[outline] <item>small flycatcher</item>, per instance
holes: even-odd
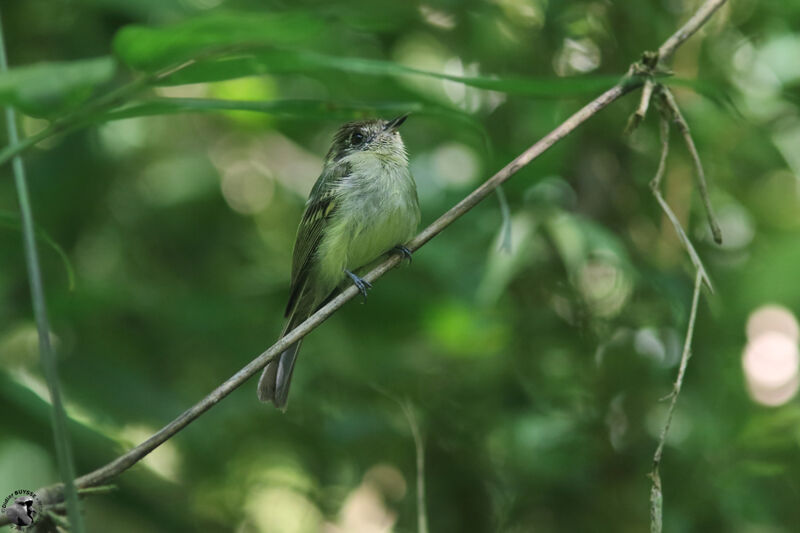
[[[387,252],[399,252],[410,258],[410,251],[404,246],[415,234],[420,218],[416,185],[409,171],[407,153],[398,129],[408,116],[404,115],[388,121],[378,119],[346,123],[338,130],[325,160],[322,173],[312,189],[299,226],[294,247],[290,294],[286,310],[288,321],[281,335],[285,335],[320,308],[349,277],[365,297],[371,285],[359,276]],[[258,384],[258,398],[264,402],[272,401],[277,408],[285,409],[292,373],[301,341],[297,341],[265,367]]]

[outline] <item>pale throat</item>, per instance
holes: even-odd
[[[408,165],[408,160],[403,150],[371,150],[356,152],[342,159],[352,165],[353,173],[374,179],[384,177],[388,178],[405,169]]]

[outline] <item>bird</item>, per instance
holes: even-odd
[[[15,499],[14,503],[6,508],[5,512],[11,523],[18,526],[28,526],[33,524],[37,512],[34,507],[34,500],[29,494]]]
[[[415,234],[421,217],[416,184],[410,172],[407,152],[398,129],[409,115],[404,114],[390,120],[374,119],[349,122],[339,128],[326,155],[321,174],[311,190],[298,228],[293,251],[290,289],[285,315],[288,319],[281,334],[282,338],[321,307],[350,282],[356,285],[365,299],[372,284],[359,277],[388,253],[398,253],[411,260],[411,252],[405,245]],[[288,392],[302,338],[266,364],[258,383],[258,399],[263,402],[271,402],[282,411],[286,409]]]

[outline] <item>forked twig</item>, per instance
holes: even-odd
[[[666,161],[669,150],[669,121],[662,115],[660,121],[661,153],[656,174],[650,184],[652,192],[662,209],[673,226],[680,241],[687,252],[693,264],[702,277],[703,281],[713,294],[713,286],[705,268],[699,256],[690,240],[682,227],[680,222],[664,198],[660,190],[660,184],[663,178],[666,166]]]
[[[699,192],[704,205],[712,235],[715,242],[718,244],[722,244],[722,236],[720,228],[717,222],[709,196],[707,186],[704,170],[687,122],[684,118],[675,99],[668,87],[660,86],[658,91],[663,103],[677,125],[692,158],[696,171]]]
[[[625,131],[626,135],[632,133],[644,119],[648,110],[655,85],[652,77],[647,77],[645,80],[640,99],[639,105],[634,113],[629,118]]]

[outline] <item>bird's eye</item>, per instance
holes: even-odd
[[[355,132],[354,134],[353,132],[351,139],[351,143],[355,146],[357,146],[363,143],[365,139],[365,136],[360,132]]]

